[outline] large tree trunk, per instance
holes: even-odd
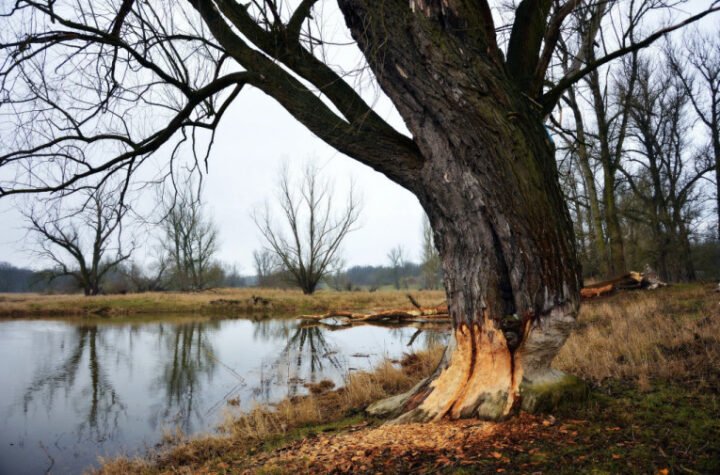
[[[369,0],[339,0],[348,25],[384,89],[399,110],[426,160],[422,169],[402,184],[417,195],[430,220],[443,265],[449,309],[454,328],[454,340],[436,374],[405,397],[394,399],[392,406],[400,408],[401,420],[422,420],[476,416],[494,419],[506,416],[517,402],[521,381],[546,381],[555,375],[548,366],[567,336],[576,315],[580,285],[571,222],[559,187],[554,152],[541,118],[494,59],[495,49],[482,47],[482,38],[468,38],[460,17],[451,17],[441,2],[414,2],[396,1],[382,2],[382,9]]]

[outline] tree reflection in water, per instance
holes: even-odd
[[[253,325],[253,334],[254,340],[274,343],[280,340],[286,340],[295,327],[294,321],[287,319],[277,319],[261,317],[261,318],[252,319]]]
[[[276,381],[280,383],[287,383],[287,396],[294,396],[298,394],[302,386],[307,382],[317,382],[319,374],[326,378],[325,370],[333,370],[340,374],[341,364],[335,355],[336,351],[328,342],[323,329],[317,326],[308,327],[296,324],[292,333],[288,333],[287,342],[276,359],[272,363],[273,371],[266,372],[264,367],[260,379],[260,387],[256,390],[254,395],[265,401],[269,400],[273,383]],[[285,329],[291,329],[287,325]]]
[[[417,329],[411,336],[406,346],[411,347],[413,351],[417,351],[423,348],[427,349],[436,346],[446,346],[448,342],[448,326],[442,325],[423,324],[417,327]],[[422,340],[422,344],[418,343]]]
[[[25,414],[38,396],[45,404],[48,411],[52,411],[57,390],[63,390],[67,396],[75,386],[76,381],[84,382],[84,378],[80,376],[82,363],[86,362],[88,374],[87,386],[79,389],[82,397],[73,399],[73,405],[77,412],[78,425],[76,431],[78,441],[86,440],[100,442],[114,437],[118,429],[118,420],[125,408],[106,373],[103,357],[107,356],[111,350],[103,339],[103,333],[96,325],[83,325],[75,327],[70,355],[57,367],[41,369],[24,392],[23,401],[23,409]]]
[[[39,353],[47,362],[34,373],[22,394],[23,411],[30,420],[34,405],[42,404],[51,413],[63,414],[67,410],[62,401],[69,401],[78,441],[100,442],[118,439],[119,427],[123,427],[131,409],[153,431],[160,427],[179,428],[188,434],[206,423],[207,415],[226,406],[226,400],[250,392],[254,399],[264,403],[299,394],[304,384],[326,379],[341,383],[347,372],[347,348],[334,348],[327,339],[332,328],[300,325],[296,320],[265,319],[243,327],[259,345],[237,350],[243,362],[230,367],[217,359],[215,345],[222,349],[222,342],[214,337],[221,332],[222,321],[184,321],[180,323],[138,323],[125,326],[80,324],[62,335],[62,345]],[[416,336],[411,346],[413,350],[439,342],[444,343],[446,332],[429,329]],[[393,340],[408,343],[407,329],[390,329]],[[135,371],[133,365],[152,365],[153,372]],[[215,375],[225,383],[218,385],[213,382]],[[258,353],[269,355],[255,363]],[[244,377],[254,386],[247,389]],[[117,388],[122,389],[123,401],[119,396]],[[150,378],[138,383],[146,375]]]
[[[160,389],[165,392],[164,402],[160,414],[163,421],[181,429],[186,433],[191,433],[193,416],[201,421],[204,415],[197,412],[195,401],[196,395],[202,393],[201,381],[212,376],[219,364],[214,355],[214,349],[207,335],[208,329],[218,329],[219,322],[210,322],[193,322],[182,324],[158,325],[158,335],[161,343],[168,352],[168,357],[163,358],[160,374],[152,385],[154,390]]]

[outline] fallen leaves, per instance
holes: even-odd
[[[253,463],[246,473],[253,473],[267,466],[282,466],[284,473],[416,473],[420,474],[442,472],[450,468],[463,466],[484,472],[515,473],[519,470],[532,473],[536,464],[542,464],[550,454],[536,447],[536,441],[557,440],[560,444],[577,435],[574,425],[560,424],[552,417],[542,417],[522,414],[504,423],[490,423],[477,420],[445,421],[421,424],[385,425],[373,428],[369,427],[333,435],[320,434],[292,444],[283,450],[255,456]],[[522,454],[526,461],[518,466],[518,458]]]

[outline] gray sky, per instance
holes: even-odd
[[[275,197],[278,171],[285,161],[292,171],[299,171],[308,159],[320,166],[325,177],[335,182],[335,195],[342,204],[350,179],[354,179],[363,204],[359,229],[349,235],[343,247],[343,252],[347,265],[386,264],[388,250],[402,243],[410,260],[419,260],[421,229],[423,212],[416,198],[410,193],[373,170],[337,152],[312,134],[270,98],[256,90],[247,89],[233,104],[220,126],[204,183],[204,200],[220,232],[220,251],[217,257],[225,263],[237,265],[242,273],[252,273],[252,251],[262,246],[261,238],[250,216],[252,209]],[[27,238],[22,217],[18,210],[22,200],[2,199],[0,203],[0,260],[19,266],[40,267],[46,263],[31,253],[32,240]],[[140,231],[136,239],[140,247],[137,257],[143,262],[151,252],[147,231]],[[402,129],[402,124],[386,98],[381,98],[375,107],[393,120],[394,125]],[[149,189],[140,200],[140,209],[150,209],[155,194]],[[149,237],[150,245],[157,243],[157,237]]]
[[[287,163],[291,172],[299,172],[308,160],[322,167],[324,177],[334,182],[335,195],[342,207],[349,182],[353,179],[363,205],[358,229],[347,237],[341,252],[347,266],[387,264],[387,252],[399,244],[404,246],[407,259],[419,260],[423,212],[416,197],[375,171],[337,152],[307,130],[271,98],[254,89],[246,88],[227,111],[217,132],[216,140],[209,163],[209,173],[204,177],[203,192],[204,201],[220,231],[220,250],[217,257],[224,263],[238,266],[242,274],[253,274],[252,251],[263,246],[260,234],[251,217],[252,209],[275,197],[278,173],[283,163]],[[32,253],[32,240],[27,238],[22,217],[17,207],[22,200],[26,202],[32,198],[22,198],[18,200],[0,200],[0,260],[19,266],[41,267],[46,263]],[[359,51],[352,41],[334,2],[321,2],[323,38],[339,45],[325,50],[325,61],[344,71],[355,70],[362,61]],[[347,78],[377,111],[399,130],[407,131],[398,113],[366,73]],[[139,246],[136,258],[142,262],[149,262],[159,238],[142,229],[135,238]],[[136,207],[142,214],[152,210],[155,193],[150,189],[138,202]],[[162,166],[167,164],[167,154],[161,151],[153,161]],[[155,172],[150,165],[141,173],[148,178]]]

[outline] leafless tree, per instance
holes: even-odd
[[[275,253],[266,249],[253,251],[253,256],[254,266],[257,278],[257,285],[261,287],[266,287],[271,286],[274,274],[276,274],[280,267]]]
[[[326,3],[316,0],[235,2],[230,0],[143,1],[77,0],[53,1],[19,0],[3,7],[3,27],[0,31],[2,111],[17,127],[4,129],[0,164],[14,169],[0,183],[0,195],[39,191],[71,191],[114,174],[129,176],[156,150],[173,150],[172,161],[180,156],[178,144],[209,145],[220,119],[245,86],[253,86],[275,100],[309,130],[338,151],[384,174],[416,195],[431,221],[442,262],[456,344],[433,376],[400,406],[404,420],[475,416],[503,418],[515,405],[520,378],[527,392],[534,382],[558,381],[563,376],[548,366],[565,340],[577,313],[581,283],[572,226],[559,184],[553,148],[543,123],[567,89],[619,57],[646,47],[663,36],[720,10],[719,0],[704,0],[701,12],[686,14],[675,8],[666,26],[658,27],[645,22],[627,35],[625,21],[597,10],[668,5],[658,0],[611,2],[603,0],[521,0],[498,20],[488,0],[337,0],[337,6],[372,75],[402,117],[409,133],[396,130],[368,104],[345,71],[328,63],[325,50],[333,40],[321,36]],[[555,54],[561,41],[580,45],[568,70],[559,69]],[[521,334],[500,331],[508,314],[522,316]],[[584,29],[566,29],[574,13],[592,11]],[[587,54],[595,43],[608,44],[608,50]],[[208,155],[193,152],[194,162],[200,164]]]
[[[196,187],[189,183],[181,191],[161,198],[160,208],[163,215],[161,226],[163,233],[162,241],[170,267],[171,280],[174,286],[183,290],[200,290],[219,283],[222,271],[214,260],[218,244],[218,233],[216,227],[206,215],[200,197],[200,191],[194,192]]]
[[[149,269],[142,266],[136,262],[132,261],[129,264],[123,271],[125,277],[131,286],[132,291],[137,292],[159,291],[163,289],[165,276],[168,266],[167,257],[161,248],[156,260],[152,264]]]
[[[717,216],[717,239],[720,239],[720,33],[706,34],[696,30],[684,35],[682,48],[669,44],[666,51],[674,74],[680,80],[692,107],[709,137],[709,149],[714,162],[714,175]]]
[[[400,289],[401,285],[401,275],[403,268],[405,264],[405,253],[404,249],[401,245],[397,245],[388,252],[387,256],[390,263],[390,267],[392,272],[393,279],[393,283],[396,289]]]
[[[636,78],[637,50],[630,52],[620,61],[601,69],[590,70],[584,78],[565,90],[561,98],[561,104],[568,113],[569,129],[562,126],[556,128],[565,143],[569,158],[572,162],[565,170],[574,174],[567,182],[571,189],[583,186],[582,198],[573,189],[576,207],[574,213],[581,231],[586,230],[587,242],[585,250],[592,274],[609,277],[624,273],[627,269],[625,246],[618,204],[619,182],[622,178],[620,169],[625,153],[631,96]],[[656,0],[644,2],[630,2],[624,5],[620,2],[596,2],[575,10],[568,25],[573,34],[560,38],[557,53],[557,68],[565,73],[574,69],[583,58],[592,61],[599,55],[608,56],[615,44],[625,41],[635,43],[647,18],[671,6],[671,2]],[[602,30],[600,26],[605,18],[611,22],[612,29]],[[588,32],[597,31],[596,41],[588,42]]]
[[[276,224],[269,205],[265,206],[264,210],[255,212],[253,217],[270,251],[274,253],[284,270],[289,272],[295,282],[305,294],[312,294],[321,280],[330,272],[336,268],[340,262],[339,249],[347,234],[353,230],[360,214],[360,205],[352,185],[346,198],[345,207],[338,211],[330,182],[323,181],[318,168],[308,164],[300,181],[294,183],[287,167],[283,168],[280,177],[278,202],[282,224]]]
[[[661,279],[673,281],[694,280],[695,274],[690,253],[690,237],[693,214],[692,204],[698,200],[697,183],[715,167],[714,160],[710,160],[706,150],[693,147],[690,139],[693,122],[688,114],[691,100],[680,79],[674,73],[667,59],[655,58],[651,65],[648,59],[640,61],[636,68],[636,79],[629,112],[630,116],[629,140],[632,144],[628,151],[629,155],[621,169],[640,205],[633,209],[635,219],[641,219],[646,225],[653,244],[651,253],[654,267],[660,274]]]
[[[429,289],[436,289],[440,287],[441,277],[441,266],[440,257],[435,246],[433,236],[433,232],[428,219],[424,217],[422,225],[422,249],[421,264],[424,288]]]
[[[84,192],[85,198],[81,205],[69,211],[62,211],[63,200],[50,200],[46,209],[39,211],[35,206],[25,215],[30,224],[29,230],[37,236],[41,256],[53,262],[56,265],[51,277],[71,276],[88,297],[100,293],[103,279],[109,273],[130,257],[134,248],[122,250],[122,222],[128,212],[128,207],[118,201],[117,193],[113,190],[103,187],[96,189],[91,189]]]

